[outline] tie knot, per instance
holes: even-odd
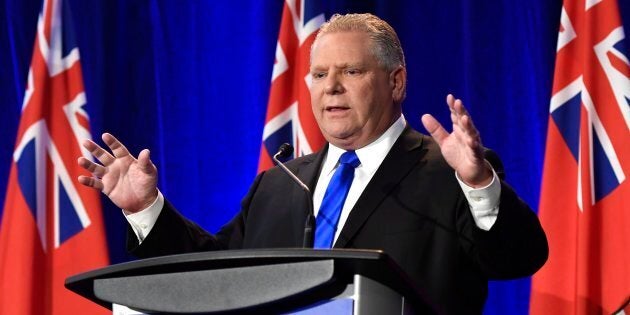
[[[339,162],[342,164],[346,164],[351,166],[355,168],[361,164],[361,163],[358,157],[355,152],[356,151],[348,151],[344,153],[340,156]]]

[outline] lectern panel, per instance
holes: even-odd
[[[134,276],[119,278],[98,279],[94,281],[94,293],[98,298],[144,311],[153,311],[187,313],[198,313],[235,310],[273,302],[308,291],[332,281],[334,270],[334,260],[315,261],[221,269]]]

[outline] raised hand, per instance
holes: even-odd
[[[83,145],[102,165],[93,162],[83,157],[78,158],[78,164],[91,173],[92,177],[82,175],[77,178],[80,184],[102,191],[115,204],[126,211],[133,213],[149,207],[157,197],[157,169],[150,159],[148,148],[141,151],[137,159],[132,156],[122,143],[109,133],[103,133],[102,139],[112,152],[111,154],[91,140],[84,140]]]
[[[422,123],[426,129],[436,141],[440,147],[442,154],[450,166],[455,169],[461,180],[472,187],[481,187],[485,186],[491,182],[493,174],[489,165],[484,158],[484,149],[482,145],[480,136],[461,100],[454,98],[452,94],[448,94],[446,101],[451,113],[451,117],[453,128],[452,133],[448,133],[438,121],[429,114],[422,115]]]

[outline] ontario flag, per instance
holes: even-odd
[[[530,314],[616,314],[629,313],[630,291],[630,183],[628,178],[630,171],[630,56],[616,0],[565,0],[562,10],[550,111],[539,214],[540,218],[549,240],[550,254],[548,262],[533,278]]]
[[[107,310],[64,288],[65,277],[109,264],[99,193],[76,183],[80,171],[76,161],[79,156],[90,156],[79,144],[80,139],[90,138],[89,121],[85,108],[86,102],[77,45],[70,23],[71,16],[67,5],[58,0],[45,0],[39,16],[33,54],[21,114],[15,149],[13,156],[0,231],[0,314],[108,314]]]
[[[294,153],[295,157],[309,154],[321,148],[325,142],[313,115],[311,107],[309,88],[311,81],[309,71],[310,49],[319,28],[326,20],[323,11],[319,6],[322,1],[286,0],[283,8],[282,19],[278,38],[272,75],[272,80],[259,162],[259,172],[274,166],[272,158],[282,143],[291,143],[295,149]]]

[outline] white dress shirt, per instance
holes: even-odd
[[[351,211],[365,188],[406,126],[406,122],[402,114],[399,119],[383,134],[376,140],[368,145],[355,151],[361,163],[355,170],[354,178],[343,207],[334,239],[336,241]],[[491,183],[485,187],[475,189],[467,185],[455,174],[467,200],[476,225],[480,228],[487,231],[493,226],[498,214],[501,186],[496,174],[493,169],[493,178]],[[142,211],[131,214],[122,210],[141,243],[154,226],[164,204],[164,197],[158,190],[158,196],[152,205]],[[327,187],[338,164],[339,157],[346,151],[329,143],[329,148],[323,163],[321,174],[317,182],[313,196],[314,210],[317,215]]]

